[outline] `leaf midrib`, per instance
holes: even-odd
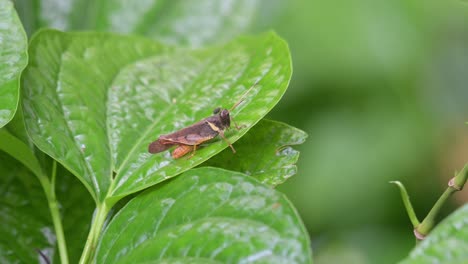
[[[251,64],[255,61],[250,57],[248,64],[243,67],[242,73],[238,73],[237,75],[241,76],[245,74],[251,69],[249,66]],[[225,47],[225,45],[223,49],[218,49],[216,55],[213,55],[211,61],[215,60],[220,56],[224,54]],[[199,162],[192,164],[193,166],[192,167],[188,167],[183,170],[182,170],[178,173],[180,174],[188,170],[193,167],[198,165],[202,163],[204,160],[200,160]],[[156,183],[152,183],[150,184],[140,185],[143,187],[137,190],[140,190],[149,187],[155,184]],[[134,192],[135,191],[128,191],[126,192],[118,195],[120,196],[124,196]],[[235,85],[239,83],[239,78],[238,78],[233,81],[232,86],[237,86]],[[260,79],[262,79],[266,74],[267,76],[267,72],[262,72],[261,75]],[[211,65],[207,62],[204,66],[203,70],[199,71],[202,72],[206,70],[206,65]],[[253,123],[249,129],[253,127],[255,124],[261,120],[261,118],[254,123]],[[200,79],[205,76],[204,74],[200,74],[199,78],[196,79]],[[118,170],[124,168],[123,163],[122,164]],[[146,159],[145,163],[149,162],[152,159]],[[141,143],[141,141],[146,135],[144,137],[140,138],[139,143]],[[126,160],[128,163],[129,156],[127,156]],[[251,53],[257,54],[257,52],[253,52]],[[268,72],[270,72],[272,68],[270,68]],[[247,129],[243,134],[247,133]],[[174,104],[169,107],[174,107]],[[238,140],[239,139],[243,136],[239,136]],[[234,144],[235,141],[230,142]],[[218,150],[222,152],[223,149]],[[155,122],[159,122],[159,119],[156,121]],[[153,126],[156,125],[154,122]],[[280,97],[277,101],[279,101]],[[274,106],[276,103],[272,105]],[[134,145],[134,149],[136,145]],[[226,148],[227,146],[223,147]],[[270,109],[272,108],[271,106]],[[117,176],[116,179],[118,178]]]
[[[132,157],[145,138],[149,135],[164,117],[172,110],[176,107],[176,104],[169,104],[167,108],[159,115],[157,119],[155,119],[151,125],[147,127],[136,143],[133,146],[126,157],[118,168],[116,168],[117,174],[115,178],[113,179],[111,184],[112,188],[109,189],[109,194],[113,192],[113,188],[119,177],[121,169],[125,167]],[[188,92],[194,89],[195,85],[199,79],[204,78],[205,74],[201,74],[206,70],[208,65],[211,65],[211,62],[214,61],[223,54],[223,50],[219,49],[216,54],[204,63],[202,65],[198,71],[198,77],[193,79],[190,85],[183,93],[180,93],[175,97],[177,102],[180,97],[185,96]],[[112,196],[111,194],[107,196]]]

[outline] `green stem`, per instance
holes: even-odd
[[[66,242],[64,234],[63,229],[58,203],[56,197],[55,188],[55,184],[57,167],[57,163],[54,159],[53,163],[52,180],[50,186],[50,194],[48,198],[49,209],[51,214],[55,230],[59,252],[60,258],[62,264],[68,264],[69,260],[68,261],[68,256]]]
[[[452,187],[448,187],[440,197],[434,205],[430,211],[419,226],[416,229],[417,232],[424,236],[425,236],[431,231],[434,226],[435,222],[435,220],[442,207],[450,196],[455,192],[458,191]]]
[[[418,240],[422,240],[433,228],[435,224],[435,220],[440,211],[442,207],[453,193],[462,190],[465,184],[468,179],[468,164],[466,164],[463,169],[459,172],[454,174],[456,175],[449,181],[447,189],[444,192],[439,198],[430,211],[424,219],[421,224],[420,224],[415,228],[414,232]]]
[[[104,203],[98,204],[96,208],[96,213],[92,223],[84,249],[79,263],[82,264],[90,263],[94,255],[97,245],[98,240],[108,213],[111,206],[107,206],[105,202]]]
[[[58,203],[55,196],[55,191],[53,188],[54,184],[51,183],[47,177],[41,176],[38,178],[45,193],[53,223],[57,241],[57,245],[59,250],[60,262],[63,264],[69,264],[66,242],[63,230]]]
[[[54,159],[52,167],[51,184],[51,190],[53,190],[52,195],[54,199],[56,198],[55,191],[56,176],[57,168],[57,163]]]
[[[409,198],[409,196],[406,190],[406,189],[402,183],[398,181],[391,181],[390,183],[396,184],[398,188],[399,187],[402,199],[406,210],[411,222],[413,226],[413,228],[417,228],[420,224],[420,223],[415,213]]]
[[[462,190],[468,178],[468,164],[466,164],[463,169],[459,172],[455,174],[454,178],[451,179],[448,184],[448,187],[440,197],[421,224],[415,229],[415,233],[421,234],[424,237],[431,231],[435,224],[435,220],[443,205],[453,193]]]
[[[54,160],[53,165],[52,178],[52,182],[46,177],[42,175],[38,176],[38,178],[45,193],[53,223],[57,241],[58,251],[59,249],[60,262],[63,264],[68,264],[69,262],[65,238],[62,225],[58,203],[55,193],[56,164]]]
[[[55,159],[53,162],[51,181],[44,174],[39,162],[29,146],[11,134],[5,129],[0,129],[0,150],[4,151],[20,162],[32,172],[38,179],[44,191],[48,204],[53,223],[57,241],[57,245],[59,250],[60,262],[63,264],[67,264],[69,263],[65,238],[62,225],[58,203],[55,192],[55,184],[57,165]]]

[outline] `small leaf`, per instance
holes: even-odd
[[[468,259],[468,204],[465,205],[453,213],[445,219],[419,244],[401,264],[422,264],[429,263],[460,264],[465,263]]]
[[[202,166],[207,166],[220,167],[231,170],[241,172],[254,177],[264,183],[274,186],[282,183],[297,172],[296,163],[299,157],[299,151],[295,150],[291,145],[298,145],[303,143],[307,137],[306,133],[298,129],[280,122],[263,119],[256,125],[234,145],[236,152],[234,155],[230,149],[225,149],[224,151],[202,164]]]
[[[312,263],[308,235],[295,210],[284,195],[243,174],[215,168],[200,168],[190,170],[173,180],[144,192],[133,199],[114,217],[102,235],[96,258],[96,263],[141,263],[145,262],[162,263],[249,263],[253,262],[268,263]]]
[[[226,0],[222,1],[214,0],[182,1],[159,0],[139,1],[114,0],[98,1],[81,1],[63,0],[59,2],[47,0],[36,1],[36,5],[31,5],[29,0],[25,1],[18,0],[18,10],[31,34],[40,27],[54,28],[62,30],[81,30],[86,29],[90,30],[109,31],[123,33],[136,33],[157,39],[166,43],[194,46],[200,46],[204,44],[224,42],[245,31],[250,27],[260,9],[260,0]]]
[[[232,142],[236,141],[273,108],[285,91],[291,75],[291,62],[287,44],[272,32],[253,37],[242,37],[226,45],[198,50],[184,50],[165,46],[143,38],[118,36],[98,33],[63,33],[46,29],[35,36],[30,45],[31,61],[24,75],[24,95],[23,105],[26,127],[35,144],[43,151],[61,163],[84,183],[97,202],[111,197],[115,200],[175,176],[201,163],[227,147],[225,142],[217,140],[199,149],[193,158],[173,159],[168,152],[152,155],[147,152],[148,144],[159,136],[187,126],[212,114],[212,109],[219,106],[230,108],[254,83],[259,82],[245,99],[231,114],[246,127],[238,131],[228,132],[226,136]]]
[[[39,255],[38,250],[50,259],[54,255],[55,237],[47,203],[44,193],[41,186],[35,176],[26,168],[17,161],[0,151],[0,192],[2,196],[0,207],[0,263],[38,263],[43,258]]]
[[[26,66],[28,61],[27,54],[27,38],[16,12],[11,1],[7,0],[0,0],[0,128],[9,122],[15,114],[19,98],[19,84],[20,74]]]

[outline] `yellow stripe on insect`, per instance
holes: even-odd
[[[220,130],[217,126],[210,122],[207,122],[211,129],[217,132],[221,131]]]

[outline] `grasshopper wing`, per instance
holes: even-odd
[[[161,152],[166,150],[176,144],[172,144],[172,143],[159,139],[157,140],[152,142],[148,147],[148,152],[153,154]]]
[[[162,140],[165,142],[175,144],[194,145],[198,145],[215,137],[218,135],[218,132],[212,129],[208,123],[209,122],[208,118],[203,120],[192,125],[177,131],[170,134],[160,136],[160,140]]]

